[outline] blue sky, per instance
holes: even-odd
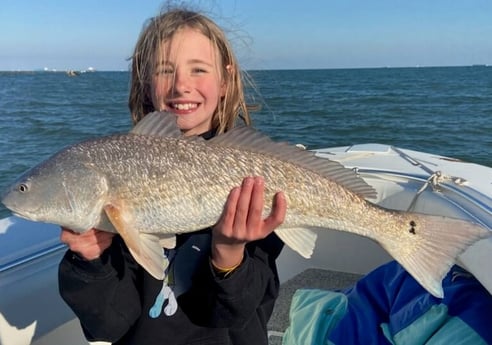
[[[298,1],[248,0],[193,0],[194,7],[205,10],[227,30],[243,68],[250,69],[343,68],[371,67],[442,66],[481,64],[492,65],[492,0],[311,0]],[[93,67],[99,70],[127,70],[129,57],[145,19],[158,13],[164,1],[148,0],[85,0],[81,1],[37,0],[2,1],[0,13],[0,70],[71,69],[81,70]]]

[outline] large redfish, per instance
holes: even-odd
[[[283,191],[287,199],[288,209],[285,221],[275,232],[287,245],[305,257],[311,256],[317,235],[309,229],[329,229],[352,232],[376,240],[425,288],[435,296],[443,297],[441,281],[459,254],[476,241],[490,235],[489,231],[479,225],[460,220],[384,209],[365,200],[375,196],[375,191],[351,170],[335,162],[317,157],[312,153],[284,143],[276,143],[250,127],[239,127],[207,141],[197,137],[183,137],[176,125],[174,115],[156,112],[148,115],[129,133],[104,137],[86,141],[67,147],[22,175],[3,195],[2,202],[17,215],[32,220],[58,224],[80,232],[93,228],[119,233],[138,262],[154,277],[162,280],[165,262],[162,246],[171,247],[175,244],[175,234],[199,230],[213,225],[218,220],[229,192],[247,176],[264,176],[266,199],[271,200],[276,192]]]

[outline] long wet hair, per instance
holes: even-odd
[[[151,87],[152,78],[156,67],[161,45],[172,38],[177,31],[184,28],[189,28],[197,31],[209,38],[216,50],[219,58],[218,65],[221,69],[220,73],[222,80],[226,85],[226,93],[220,100],[212,118],[212,127],[219,133],[223,133],[234,126],[238,118],[242,118],[245,124],[250,125],[251,121],[249,113],[250,108],[246,103],[244,91],[242,74],[231,46],[224,32],[215,22],[203,15],[196,12],[184,9],[177,8],[167,10],[159,15],[151,18],[145,23],[132,55],[131,82],[129,98],[129,107],[134,125],[141,120],[146,114],[155,110],[152,102]]]

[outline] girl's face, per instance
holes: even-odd
[[[171,112],[176,115],[178,125],[185,135],[198,135],[211,129],[213,115],[218,105],[220,98],[225,95],[225,84],[222,78],[220,61],[216,50],[209,39],[198,31],[189,28],[185,28],[176,32],[171,39],[163,43],[153,76],[152,85],[152,100],[155,109]]]

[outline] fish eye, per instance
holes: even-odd
[[[28,191],[28,189],[29,189],[27,184],[23,183],[22,183],[18,185],[18,191],[22,193],[24,193]]]

